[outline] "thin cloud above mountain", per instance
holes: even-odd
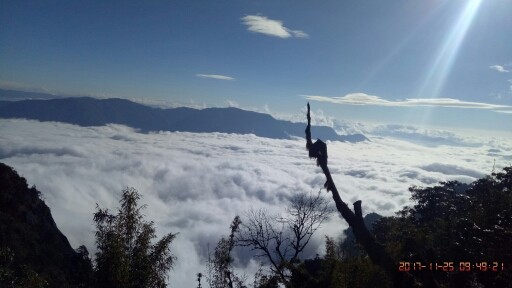
[[[410,98],[403,100],[387,100],[380,97],[363,93],[351,93],[344,96],[338,96],[330,97],[332,96],[309,95],[299,95],[310,101],[326,102],[338,104],[353,105],[370,105],[377,106],[400,107],[445,107],[454,108],[481,109],[492,110],[496,112],[500,112],[512,110],[512,106],[506,105],[493,104],[481,102],[463,101],[458,99],[448,98]]]

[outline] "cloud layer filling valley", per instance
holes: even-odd
[[[171,284],[177,287],[194,286],[196,272],[203,272],[208,242],[211,250],[221,236],[227,234],[230,222],[235,215],[242,215],[251,208],[265,208],[274,212],[284,211],[288,199],[297,192],[317,192],[325,181],[323,174],[307,156],[304,140],[276,140],[247,135],[212,133],[162,133],[142,134],[124,126],[114,125],[87,128],[58,123],[45,123],[23,120],[0,120],[0,161],[12,166],[32,185],[36,186],[49,206],[57,224],[75,248],[84,243],[94,253],[94,228],[91,217],[97,203],[102,207],[116,209],[122,188],[133,186],[143,194],[142,203],[149,207],[145,212],[147,219],[154,221],[159,235],[170,232],[181,232],[172,247],[178,258],[177,266],[171,273]],[[511,146],[495,140],[464,148],[451,146],[427,147],[398,140],[379,137],[369,142],[354,143],[328,142],[330,168],[343,200],[349,203],[362,199],[364,213],[376,212],[385,215],[391,215],[410,202],[407,188],[413,185],[425,186],[448,180],[458,180],[469,182],[491,171],[495,158],[499,166],[509,165],[499,152],[511,153]],[[338,216],[334,216],[317,234],[311,245],[310,256],[322,252],[323,235],[339,236],[347,224]],[[252,270],[256,262],[238,261],[249,265]],[[246,253],[238,252],[239,257],[245,257]]]

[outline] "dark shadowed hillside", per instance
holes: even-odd
[[[154,108],[123,99],[98,99],[87,97],[76,97],[72,98],[65,98],[41,100],[0,101],[0,118],[23,118],[44,121],[55,121],[84,126],[100,126],[111,123],[126,125],[140,130],[144,132],[157,131],[212,132],[247,134],[251,133],[261,137],[277,139],[287,139],[291,137],[303,137],[304,132],[303,124],[278,120],[269,115],[235,108],[210,108],[199,110],[185,107],[169,109]],[[360,134],[348,135],[338,135],[332,128],[324,126],[314,127],[318,138],[326,140],[355,142],[367,140],[365,136]],[[8,95],[9,91],[1,90],[2,95]]]
[[[10,167],[0,162],[0,287],[91,287],[93,278],[92,269],[87,250],[82,246],[76,251],[71,247],[66,237],[60,232],[55,223],[48,207],[39,197],[40,192],[33,187],[29,188],[25,179],[21,177]]]

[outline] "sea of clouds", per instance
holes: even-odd
[[[93,216],[97,202],[103,208],[116,209],[122,188],[135,187],[143,196],[142,203],[149,206],[144,212],[148,220],[154,221],[159,236],[172,232],[180,233],[172,246],[173,252],[179,259],[170,275],[171,287],[195,287],[196,272],[204,272],[208,246],[212,251],[221,236],[229,234],[229,226],[234,216],[243,215],[250,209],[264,208],[275,213],[284,212],[290,198],[298,192],[316,192],[322,188],[325,179],[321,171],[307,155],[304,139],[278,140],[237,134],[166,132],[143,134],[124,126],[82,127],[61,123],[1,119],[0,124],[0,160],[14,168],[41,192],[59,228],[68,238],[73,248],[85,243],[91,254],[95,252]],[[372,135],[367,135],[371,141],[355,143],[328,142],[329,165],[342,199],[350,204],[359,199],[363,201],[363,213],[375,212],[388,216],[410,203],[408,188],[413,185],[422,186],[434,185],[440,181],[457,180],[468,183],[491,172],[495,165],[496,170],[511,164],[512,143],[502,138],[474,138],[467,140],[456,135],[436,133],[436,145],[421,144],[416,141],[405,141],[403,137],[392,137],[399,133],[423,133],[411,128],[382,126]],[[339,237],[347,226],[340,216],[334,214],[316,234],[304,256],[309,257],[323,253],[323,235]],[[259,260],[249,260],[250,251],[236,250],[236,264],[250,276],[257,268]],[[324,190],[325,197],[331,197]]]

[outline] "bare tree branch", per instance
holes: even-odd
[[[319,192],[315,195],[309,195],[305,193],[302,193],[295,195],[291,202],[291,207],[287,209],[289,216],[286,220],[287,224],[293,235],[293,241],[290,243],[294,253],[291,259],[292,262],[296,260],[298,256],[305,248],[313,235],[320,226],[328,217],[331,212],[327,201]]]
[[[239,246],[244,246],[249,247],[253,250],[260,251],[261,253],[254,256],[267,258],[271,264],[271,268],[272,272],[278,275],[283,281],[287,281],[288,276],[282,271],[281,262],[285,259],[280,250],[280,247],[283,241],[282,238],[282,233],[280,236],[272,224],[272,218],[267,211],[262,209],[255,211],[251,209],[247,214],[246,220],[242,223],[240,232],[238,235],[236,240]]]
[[[353,204],[355,213],[351,211],[346,203],[342,200],[333,180],[327,164],[328,160],[327,151],[327,145],[319,139],[314,144],[311,139],[311,127],[310,106],[308,102],[307,107],[307,117],[308,123],[305,131],[306,137],[306,147],[309,152],[309,157],[316,159],[317,166],[320,166],[326,178],[326,182],[324,186],[328,191],[332,192],[332,196],[338,210],[353,230],[355,236],[358,241],[364,248],[373,263],[381,267],[392,279],[395,287],[412,287],[418,284],[410,273],[403,272],[399,272],[397,265],[392,259],[381,244],[376,241],[365,225],[363,219],[360,199]],[[431,279],[426,281],[427,287],[439,287],[432,276]]]
[[[328,205],[327,200],[323,198],[320,193],[313,195],[305,193],[298,194],[291,199],[291,205],[287,210],[287,214],[284,218],[278,215],[271,215],[268,211],[261,209],[256,211],[250,210],[242,224],[237,239],[238,245],[250,247],[251,249],[260,252],[254,256],[266,258],[270,263],[270,268],[273,273],[279,277],[281,283],[288,284],[296,265],[300,262],[299,256],[304,250],[314,233],[327,218],[330,212]]]

